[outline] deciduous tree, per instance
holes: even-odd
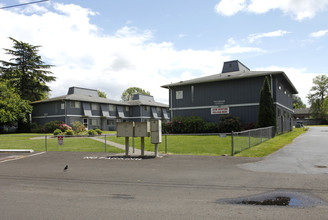
[[[313,80],[313,85],[308,95],[307,96],[308,102],[311,104],[310,109],[311,114],[313,118],[320,119],[327,119],[327,110],[328,110],[325,104],[324,104],[326,97],[327,99],[328,91],[328,77],[325,75],[319,75],[321,76],[316,76]]]
[[[127,89],[122,93],[121,97],[122,101],[127,101],[131,100],[134,94],[139,94],[150,95],[150,92],[144,90],[144,89],[137,87],[131,87]]]
[[[10,126],[13,125],[18,122],[18,121],[27,122],[28,118],[27,119],[27,114],[31,113],[32,109],[32,108],[26,100],[22,100],[20,96],[16,93],[15,92],[13,88],[8,87],[8,82],[4,81],[0,81],[0,125],[2,126],[6,125]]]

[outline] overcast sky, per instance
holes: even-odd
[[[223,61],[239,60],[252,70],[261,70],[284,71],[296,87],[304,103],[312,85],[312,80],[316,75],[327,74],[328,32],[328,0],[185,0],[138,0],[98,0],[94,1],[72,0],[52,0],[45,2],[0,10],[0,49],[13,47],[9,37],[35,45],[41,45],[40,54],[45,62],[56,66],[51,70],[57,78],[56,82],[50,83],[52,97],[66,94],[69,87],[73,86],[84,87],[104,91],[108,98],[118,100],[125,89],[132,86],[140,87],[150,92],[158,102],[168,103],[168,91],[160,87],[161,85],[213,74],[221,73]],[[0,7],[33,1],[4,0],[0,2]],[[8,57],[1,49],[0,59],[8,61]]]

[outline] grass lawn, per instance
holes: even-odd
[[[47,140],[47,151],[65,151],[88,152],[105,152],[105,144],[98,141],[93,140],[87,137],[72,137],[64,138],[64,145],[60,146],[58,142],[57,138],[50,138],[48,135]],[[45,135],[41,135],[39,134],[35,135],[31,134],[14,134],[10,135],[0,135],[0,149],[32,149],[35,151],[46,151],[46,146]],[[116,153],[123,153],[124,151],[120,149],[107,145],[107,152]]]
[[[173,154],[196,155],[211,155],[215,156],[227,154],[227,155],[231,155],[231,135],[221,139],[219,136],[204,136],[182,135],[169,135],[167,138],[167,154]],[[237,154],[234,156],[247,157],[261,157],[266,156],[272,153],[293,141],[293,139],[306,131],[302,128],[296,128],[291,132],[276,136],[276,137]],[[47,137],[47,151],[73,151],[96,152],[105,152],[105,144],[86,137],[74,137],[64,138],[64,145],[59,147],[57,138],[53,138]],[[45,140],[44,135],[36,134],[33,135],[29,134],[15,134],[13,135],[0,135],[0,149],[32,149],[36,151],[45,151]],[[107,140],[110,141],[125,145],[125,138],[123,137],[118,138],[115,136],[107,136]],[[145,151],[154,151],[154,144],[151,144],[150,137],[145,137]],[[245,146],[245,140],[249,137],[238,137],[235,141],[235,151],[238,151],[238,141],[239,142],[244,144],[239,144],[241,146]],[[107,152],[116,153],[123,153],[123,150],[113,147],[107,144]],[[163,135],[161,144],[159,144],[159,153],[165,153],[165,136]],[[134,138],[134,144],[135,148],[140,149],[141,143],[141,138]],[[132,148],[132,138],[129,138],[129,144]],[[115,132],[107,132],[104,134],[110,134]],[[259,141],[255,138],[250,141]],[[104,136],[98,138],[104,139]]]
[[[286,145],[291,143],[295,138],[302,134],[306,132],[306,129],[300,128],[294,128],[293,131],[283,134],[275,136],[274,138],[253,147],[237,154],[234,156],[245,157],[263,157],[268,155],[280,149]]]
[[[231,139],[230,135],[225,138],[221,138],[218,136],[197,136],[185,135],[187,136],[181,135],[173,135],[171,136],[167,136],[167,148],[168,154],[173,154],[196,155],[221,155],[226,154],[231,155]],[[145,151],[154,151],[154,144],[151,144],[151,141],[149,137],[145,137]],[[121,137],[117,138],[116,136],[111,136],[106,139],[120,144],[125,145],[125,138]],[[165,153],[165,136],[163,135],[161,144],[159,144],[159,152]],[[141,143],[141,137],[137,138],[134,138],[134,146],[138,149],[140,149]],[[132,146],[132,138],[129,138],[129,145]]]

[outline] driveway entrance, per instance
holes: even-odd
[[[290,144],[281,149],[274,153],[268,156],[263,160],[258,162],[245,164],[238,166],[244,169],[260,172],[289,173],[310,174],[328,174],[328,127],[311,127],[307,132],[303,134],[298,137]]]

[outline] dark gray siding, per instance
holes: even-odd
[[[171,87],[169,91],[170,97],[170,104],[173,109],[173,116],[201,116],[204,120],[212,122],[219,122],[219,118],[223,115],[220,114],[214,115],[211,114],[211,107],[216,107],[216,101],[224,101],[224,105],[229,106],[229,114],[239,118],[243,124],[252,123],[256,124],[258,119],[260,93],[264,82],[265,76],[258,77],[255,77],[232,80],[220,81],[190,85]],[[274,101],[277,114],[277,128],[279,132],[284,132],[292,130],[292,89],[287,81],[281,75],[268,75],[268,77]],[[181,96],[181,90],[183,94],[181,99],[176,99],[177,91],[180,91],[179,94]],[[172,94],[173,98],[171,101],[171,95]]]
[[[225,104],[239,104],[254,103],[258,103],[259,99],[260,91],[262,87],[264,81],[264,77],[255,77],[257,78],[240,79],[236,80],[215,82],[183,86],[174,88],[172,93],[173,97],[173,101],[172,102],[173,108],[185,107],[190,106],[196,107],[197,106],[205,106],[214,105],[214,101],[221,100],[225,100]],[[183,91],[183,99],[176,99],[176,91]],[[193,89],[193,95],[191,94]]]
[[[65,106],[65,103],[61,101],[57,101],[55,102],[51,102],[35,104],[33,105],[33,109],[32,116],[37,116],[54,115],[64,115],[65,113],[65,108],[61,109],[63,103]]]

